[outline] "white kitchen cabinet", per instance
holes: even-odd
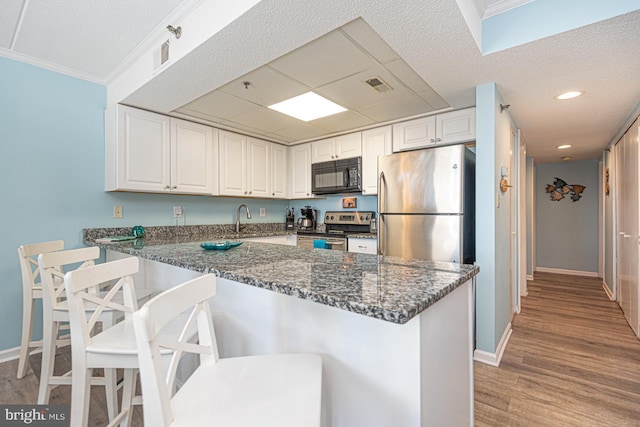
[[[271,197],[271,165],[270,161],[271,149],[271,142],[249,137],[247,143],[247,195],[253,197]]]
[[[302,144],[288,147],[289,169],[289,199],[306,199],[315,197],[311,191],[311,143]]]
[[[115,187],[108,182],[105,189],[164,193],[168,192],[186,194],[217,194],[216,168],[217,164],[217,131],[210,127],[146,111],[124,106],[117,106],[117,137],[115,143],[115,153],[108,146],[106,167],[115,169],[116,182]],[[115,162],[109,161],[115,158]]]
[[[377,254],[377,239],[375,238],[348,237],[348,252],[364,253],[371,254]]]
[[[454,111],[442,114],[436,115],[436,144],[447,144],[473,141],[476,137],[476,107]]]
[[[466,142],[475,140],[476,136],[475,123],[475,107],[467,109],[458,110],[399,123],[393,124],[393,152],[409,150],[428,147],[432,146]]]
[[[361,139],[361,132],[356,132],[354,133],[348,134],[335,137],[312,142],[311,144],[312,154],[312,163],[316,163],[341,159],[351,158],[361,156],[362,152]]]
[[[271,196],[275,198],[288,198],[288,172],[287,151],[287,147],[275,143],[271,145]]]
[[[226,131],[220,131],[220,195],[246,197],[270,197],[271,170],[270,165],[270,142]]]
[[[383,127],[367,130],[362,132],[362,195],[376,195],[377,191],[378,175],[377,171],[378,163],[378,156],[392,153],[392,126],[385,126]]]
[[[247,196],[247,138],[246,136],[226,131],[219,131],[219,144],[220,150],[219,154],[220,162],[219,174],[220,192],[221,195],[234,196]]]
[[[436,120],[435,116],[430,116],[405,122],[397,123],[393,125],[393,152],[411,150],[428,146],[435,145],[435,137],[436,133],[435,128],[436,124]]]

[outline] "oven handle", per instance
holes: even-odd
[[[328,244],[337,245],[343,245],[346,243],[343,241],[338,241],[326,240],[327,245]]]

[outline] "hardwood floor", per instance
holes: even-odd
[[[20,380],[16,378],[18,359],[0,364],[0,404],[33,404],[37,402],[41,360],[41,354],[34,354],[29,359],[29,365],[26,376]],[[91,391],[91,400],[89,418],[89,426],[104,426],[108,424],[108,420],[104,387],[92,386]],[[61,385],[51,390],[50,405],[69,405],[71,398],[71,385]],[[56,360],[55,375],[62,375],[71,368],[70,346],[58,349]],[[131,426],[134,427],[143,426],[141,406],[135,406]]]
[[[535,280],[528,282],[528,296],[522,299],[522,311],[513,321],[513,331],[499,369],[475,362],[475,426],[640,426],[640,342],[626,322],[618,305],[607,298],[600,279],[544,273],[536,273]]]

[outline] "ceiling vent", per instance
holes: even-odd
[[[364,81],[368,86],[380,93],[382,93],[387,92],[392,90],[391,86],[390,86],[379,77],[373,77]]]

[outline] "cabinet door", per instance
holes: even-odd
[[[270,164],[270,143],[266,141],[253,138],[248,138],[247,145],[247,186],[248,196],[255,197],[270,197],[270,185],[271,181]]]
[[[305,199],[312,198],[311,189],[311,144],[307,143],[290,147],[288,152],[290,177],[289,194],[289,198],[294,199]]]
[[[339,136],[335,138],[335,149],[336,159],[342,159],[349,158],[358,157],[362,155],[362,145],[361,132],[355,132],[355,133],[344,135]]]
[[[349,237],[348,240],[348,252],[375,254],[377,253],[377,240],[374,238],[353,238]]]
[[[287,147],[275,143],[271,145],[271,196],[275,198],[287,198],[287,180],[288,176]]]
[[[415,149],[435,145],[435,130],[436,120],[435,116],[429,116],[423,118],[395,124],[393,126],[393,152]]]
[[[362,195],[373,195],[377,194],[378,173],[378,157],[381,155],[391,154],[392,150],[392,130],[390,125],[385,127],[377,128],[362,132]]]
[[[214,174],[217,174],[217,131],[214,145],[214,129],[208,126],[173,118],[171,118],[171,192],[190,194],[207,194],[212,195],[218,191],[214,187]]]
[[[476,131],[475,108],[470,108],[441,114],[436,116],[436,144],[446,144],[471,141],[475,140],[476,136]]]
[[[335,138],[322,139],[324,140],[314,141],[311,144],[311,163],[316,163],[335,160],[336,158],[335,145],[336,141]]]
[[[170,121],[169,117],[145,111],[123,106],[118,106],[118,129],[116,165],[117,173],[117,189],[152,192],[165,192],[170,190]]]
[[[220,173],[219,177],[220,183],[220,194],[232,196],[247,196],[247,190],[246,180],[247,172],[247,139],[245,136],[226,131],[220,131],[220,150],[219,154],[220,158]]]

